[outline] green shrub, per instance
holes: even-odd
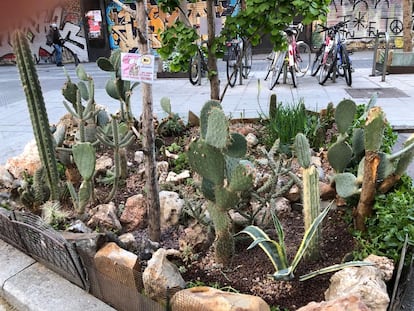
[[[406,235],[408,235],[411,246],[414,240],[414,189],[412,184],[412,180],[408,175],[403,175],[401,179],[393,191],[383,194],[375,195],[374,215],[367,220],[367,232],[363,233],[359,232],[354,233],[359,243],[358,250],[354,252],[354,257],[361,259],[371,254],[375,254],[381,256],[385,256],[392,259],[398,263]],[[407,260],[406,265],[413,254],[412,249],[406,256]]]

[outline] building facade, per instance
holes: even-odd
[[[64,58],[69,58],[75,54],[81,62],[95,61],[98,57],[110,55],[111,50],[120,48],[124,51],[136,51],[136,22],[129,12],[124,10],[111,0],[65,0],[65,4],[43,12],[34,16],[24,24],[24,28],[30,41],[34,57],[39,63],[52,61],[53,47],[46,46],[46,35],[50,24],[55,23],[59,26],[62,37],[66,39]],[[332,0],[327,23],[331,25],[341,20],[350,20],[349,27],[350,33],[349,40],[359,48],[371,47],[377,33],[387,31],[392,36],[402,36],[402,0]],[[157,49],[160,45],[158,34],[168,25],[173,24],[179,17],[179,13],[167,14],[158,9],[154,0],[148,1],[150,44],[153,49]],[[188,4],[188,17],[193,25],[200,25],[206,17],[205,1]],[[12,47],[10,43],[10,33],[0,33],[0,63],[12,62],[14,58]],[[216,8],[217,16],[224,20],[230,5],[236,0],[216,0]],[[321,34],[312,30],[316,24],[307,32],[304,39],[313,46],[317,46],[322,39]],[[126,5],[135,10],[135,0],[121,0]]]

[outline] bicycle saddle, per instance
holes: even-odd
[[[284,32],[289,36],[295,36],[297,34],[297,30],[293,28],[289,27],[285,29]]]

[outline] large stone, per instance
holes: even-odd
[[[180,198],[178,193],[169,191],[161,191],[159,194],[160,204],[161,220],[160,218],[161,228],[165,229],[178,224],[180,215],[184,205],[184,200]]]
[[[41,163],[36,143],[37,142],[33,139],[24,147],[23,153],[18,156],[8,159],[6,163],[5,168],[16,178],[23,178],[23,172],[27,172],[29,175],[33,175],[41,166]]]
[[[370,309],[363,303],[359,297],[355,296],[346,296],[348,297],[343,297],[333,300],[325,302],[325,301],[317,303],[318,302],[311,302],[307,305],[298,309],[297,311],[370,311]]]
[[[374,265],[375,266],[349,267],[344,269],[336,273],[332,276],[330,281],[331,283],[329,288],[325,293],[325,300],[334,300],[346,296],[358,296],[368,306],[369,310],[376,311],[386,311],[390,300],[387,291],[386,285],[384,281],[384,274],[380,268]],[[373,260],[371,256],[371,259],[365,259],[365,261]],[[378,257],[374,259],[378,261]]]
[[[222,291],[214,288],[202,286],[204,287],[195,287],[179,291],[171,298],[171,306],[174,311],[186,311],[190,310],[195,311],[201,310],[206,311],[270,311],[270,308],[262,298],[255,296]]]
[[[184,229],[184,233],[179,238],[179,246],[181,252],[191,251],[195,253],[207,250],[212,244],[213,235],[207,227],[200,224],[196,222]]]
[[[111,242],[104,245],[96,254],[94,258],[96,273],[96,279],[100,285],[100,294],[103,300],[109,303],[118,310],[125,309],[125,301],[136,301],[136,297],[141,293],[143,287],[142,282],[140,261],[136,255],[119,247],[116,243]]]
[[[91,217],[87,224],[90,228],[99,228],[110,231],[112,230],[121,231],[122,227],[117,216],[115,204],[111,202],[108,204],[102,204],[97,206],[90,211]]]
[[[137,194],[127,199],[125,206],[120,218],[120,222],[124,225],[124,231],[129,232],[146,226],[146,221],[147,209],[146,198],[141,194]]]
[[[185,288],[186,284],[177,267],[171,262],[167,258],[168,255],[174,255],[179,256],[179,252],[175,250],[167,250],[161,248],[156,251],[148,262],[148,264],[142,276],[145,291],[147,296],[159,302],[166,302],[166,297],[179,290]]]

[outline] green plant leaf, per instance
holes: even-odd
[[[328,267],[323,268],[301,276],[299,278],[300,281],[304,281],[314,277],[322,274],[334,272],[349,267],[350,267],[373,266],[374,264],[370,262],[362,261],[351,261],[349,262],[332,265]]]
[[[253,239],[253,243],[248,247],[251,248],[258,244],[262,249],[271,261],[276,271],[282,270],[287,268],[287,259],[285,256],[285,252],[278,243],[270,239],[266,233],[262,230],[256,226],[250,226],[247,227],[243,230],[238,233],[239,234],[244,233],[249,235]],[[260,240],[257,243],[256,240]]]

